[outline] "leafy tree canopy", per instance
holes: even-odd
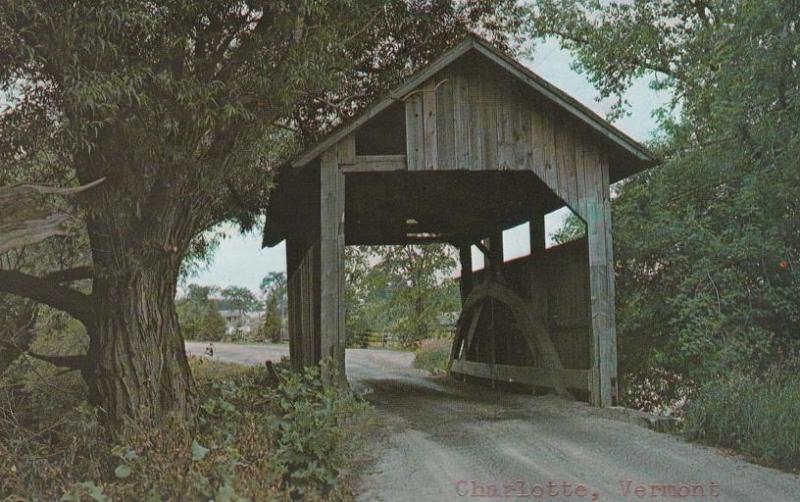
[[[248,289],[244,287],[234,286],[223,288],[220,293],[222,297],[232,308],[241,312],[249,312],[255,310],[259,302],[255,295]]]

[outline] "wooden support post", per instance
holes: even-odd
[[[543,211],[535,208],[531,213],[531,218],[529,222],[530,248],[530,254],[535,256],[540,254],[546,249],[545,221]]]
[[[472,263],[471,246],[467,244],[459,247],[459,258],[461,270],[461,274],[459,282],[462,306],[473,286],[473,278]]]
[[[489,262],[486,268],[492,270],[494,274],[500,275],[501,273],[504,256],[503,241],[502,228],[497,227],[486,241],[486,246],[489,252],[485,258]]]
[[[344,256],[345,241],[344,237],[345,177],[339,166],[348,162],[352,163],[355,152],[352,135],[322,154],[321,160],[320,183],[320,350],[322,359],[329,358],[337,371],[335,382],[331,377],[331,370],[323,364],[323,381],[343,386],[347,385],[345,370],[345,354],[346,340],[345,329]]]
[[[502,278],[504,258],[503,239],[502,228],[498,226],[492,232],[487,242],[487,246],[489,250],[489,268],[494,276]],[[496,363],[498,340],[497,326],[494,319],[495,313],[495,309],[494,300],[490,300],[490,306],[489,310],[490,320],[490,325],[489,330],[491,334],[489,349],[489,357],[490,363],[494,366]],[[495,381],[492,377],[491,387],[495,389]],[[503,336],[507,336],[504,332]]]
[[[549,316],[548,307],[548,289],[546,269],[543,261],[546,244],[545,236],[544,213],[536,207],[531,213],[529,236],[530,240],[530,253],[532,258],[530,262],[530,301],[533,314],[549,330],[548,320]],[[539,395],[547,392],[547,388],[539,386],[533,386],[533,393]]]
[[[613,405],[616,383],[616,333],[614,324],[613,265],[611,258],[610,205],[609,187],[603,172],[609,166],[598,157],[596,163],[587,167],[587,179],[591,179],[591,183],[586,182],[590,192],[587,197],[586,206],[587,241],[588,245],[590,282],[592,332],[591,356],[592,366],[592,405],[604,407]]]

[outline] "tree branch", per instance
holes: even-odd
[[[661,73],[667,76],[678,79],[679,75],[666,64],[637,57],[628,55],[627,58],[628,62],[648,70]],[[550,29],[544,34],[558,37],[562,39],[570,41],[576,44],[584,46],[591,45],[591,41],[587,37],[578,35],[559,29]]]
[[[58,356],[54,356],[38,354],[29,351],[26,353],[29,357],[46,362],[58,367],[68,368],[72,370],[85,371],[90,368],[89,362],[89,358],[85,355]]]
[[[62,270],[50,273],[44,276],[43,279],[57,283],[71,282],[74,281],[92,278],[92,268],[88,266],[82,266],[74,268]]]
[[[26,274],[16,271],[10,271],[0,270],[0,292],[13,294],[34,300],[67,313],[71,315],[86,325],[91,322],[93,315],[89,296],[67,287],[61,286],[59,282]]]

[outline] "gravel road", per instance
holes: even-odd
[[[585,405],[547,396],[533,396],[500,392],[439,377],[411,368],[413,354],[369,349],[356,349],[347,351],[348,376],[354,388],[364,392],[385,419],[389,431],[372,468],[363,475],[360,500],[371,501],[535,500],[548,502],[653,500],[787,502],[800,501],[800,477],[753,465],[717,449],[691,443],[613,418]],[[215,344],[215,358],[251,365],[288,355],[287,346],[233,344]],[[187,343],[187,352],[202,354],[206,344]]]

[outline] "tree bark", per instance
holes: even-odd
[[[90,329],[90,364],[92,368],[90,387],[93,400],[104,410],[111,432],[119,431],[125,420],[131,420],[139,426],[158,426],[172,419],[179,423],[191,423],[195,413],[194,386],[180,331],[174,302],[177,279],[177,263],[156,263],[145,267],[130,262],[126,265],[109,273],[95,276],[93,291],[95,318]]]

